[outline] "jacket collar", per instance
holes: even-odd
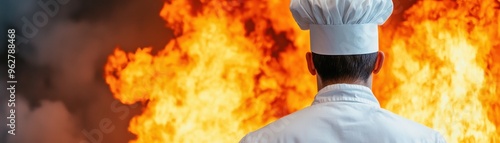
[[[333,84],[325,87],[320,90],[315,97],[314,101],[313,101],[312,105],[321,103],[330,102],[348,101],[357,102],[363,103],[375,106],[380,107],[380,105],[378,101],[375,97],[371,89],[365,86],[352,84]]]

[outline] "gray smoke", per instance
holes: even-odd
[[[6,35],[7,28],[15,28],[17,45],[16,52],[16,105],[16,136],[6,133],[10,128],[4,125],[10,122],[4,118],[9,116],[9,108],[7,104],[8,96],[1,96],[0,119],[1,124],[0,143],[30,143],[34,142],[45,143],[81,143],[90,142],[123,143],[134,138],[127,130],[130,119],[135,115],[140,114],[140,108],[121,104],[113,98],[103,77],[103,68],[109,55],[117,45],[130,52],[139,47],[151,46],[160,50],[172,36],[170,30],[165,27],[165,22],[158,16],[164,2],[160,0],[137,1],[131,0],[15,0],[1,0],[0,5],[2,9],[0,14],[2,22],[0,35]],[[1,77],[2,81],[6,81],[6,61],[0,63]],[[0,55],[6,57],[7,47],[1,46]],[[0,92],[4,95],[10,95],[5,89]],[[3,88],[8,86],[2,82]],[[2,39],[2,45],[7,45]]]
[[[15,136],[9,137],[7,142],[18,143],[31,143],[35,142],[40,143],[70,143],[77,142],[83,139],[76,129],[77,129],[76,124],[79,121],[67,111],[62,102],[58,101],[42,101],[40,107],[30,111],[27,102],[21,99],[17,103],[16,108],[16,112],[19,112],[15,115],[18,117],[16,121],[17,125],[16,127],[17,135]]]

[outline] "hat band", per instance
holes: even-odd
[[[341,25],[316,25],[310,24],[310,34],[311,50],[313,53],[325,55],[355,55],[372,53],[377,52],[379,48],[378,37],[378,24],[363,24]]]

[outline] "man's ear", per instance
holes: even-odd
[[[375,74],[376,74],[381,70],[383,63],[385,59],[385,55],[382,51],[378,51],[377,56],[377,57],[375,65],[373,72]]]
[[[311,52],[307,52],[306,55],[307,66],[309,71],[312,75],[316,75],[316,70],[313,63],[312,54]]]

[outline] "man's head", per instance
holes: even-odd
[[[384,59],[383,53],[379,51],[378,26],[384,23],[392,13],[393,7],[392,0],[291,0],[290,9],[295,20],[301,29],[306,30],[310,30],[310,35],[311,53],[307,53],[307,59],[309,70],[314,76],[318,72],[318,86],[320,89],[328,84],[341,83],[362,84],[371,87],[372,73],[377,73],[380,69]]]
[[[353,55],[324,55],[308,52],[306,55],[306,59],[308,67],[309,72],[313,75],[318,75],[318,85],[319,89],[327,85],[338,83],[342,83],[359,84],[371,87],[372,79],[372,73],[376,74],[379,72],[382,66],[385,56],[382,52],[371,53],[367,54]]]

